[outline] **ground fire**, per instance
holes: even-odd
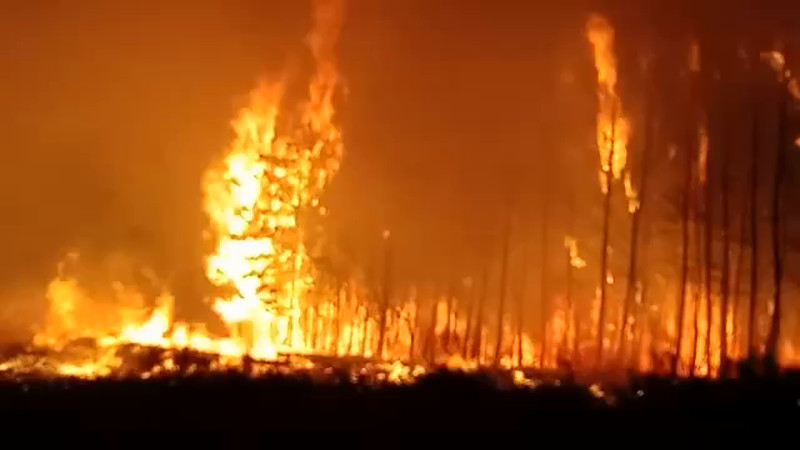
[[[544,377],[579,376],[591,381],[626,379],[633,373],[682,377],[725,378],[739,376],[739,365],[751,364],[761,371],[786,370],[800,365],[800,328],[790,297],[796,294],[785,265],[790,264],[788,203],[800,111],[800,90],[786,53],[771,48],[739,51],[742,76],[756,79],[764,98],[755,100],[767,118],[752,117],[752,134],[741,156],[726,147],[721,113],[709,105],[710,94],[687,95],[681,107],[685,116],[668,132],[652,88],[642,88],[638,98],[620,87],[622,75],[617,51],[621,38],[609,17],[594,13],[585,20],[583,41],[593,63],[595,126],[585,150],[595,161],[593,195],[600,195],[600,232],[558,234],[543,225],[544,243],[556,242],[562,258],[557,278],[542,268],[541,329],[528,326],[525,280],[528,261],[527,243],[512,243],[511,230],[521,214],[512,200],[499,237],[498,282],[489,279],[496,261],[481,262],[478,270],[452,277],[435,289],[396,280],[392,263],[396,247],[392,230],[381,231],[379,263],[371,267],[372,279],[326,266],[327,220],[326,191],[347,161],[346,134],[338,113],[347,93],[337,63],[337,46],[346,15],[342,0],[315,0],[307,47],[314,69],[301,96],[292,90],[294,72],[259,83],[232,122],[233,138],[222,159],[207,168],[201,186],[207,225],[205,271],[211,290],[205,304],[223,326],[215,332],[210,324],[181,321],[175,313],[176,298],[168,283],[130,258],[123,258],[107,286],[96,290],[79,248],[64,257],[46,291],[47,311],[31,342],[3,351],[0,376],[15,380],[32,378],[147,379],[204,372],[243,373],[253,377],[302,372],[325,378],[342,369],[353,380],[410,384],[439,367],[469,372],[495,371],[520,388],[536,388]],[[679,78],[690,93],[727,77],[706,54],[703,40],[689,40]],[[659,67],[643,58],[639,77],[652,81]],[[656,189],[670,206],[659,213]],[[606,396],[598,384],[590,390],[597,399]],[[515,252],[525,252],[519,265],[511,263]],[[594,280],[579,289],[577,278]],[[508,308],[505,297],[521,306]],[[508,279],[523,278],[519,288]],[[657,231],[670,237],[652,239]]]

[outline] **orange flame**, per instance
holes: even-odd
[[[621,100],[617,92],[617,86],[618,78],[616,57],[614,51],[615,30],[605,17],[597,15],[592,15],[586,25],[586,33],[594,51],[594,61],[597,73],[598,86],[597,145],[600,155],[602,172],[612,174],[614,179],[619,179],[626,165],[628,140],[631,132],[630,123],[625,116]],[[609,180],[602,184],[604,192],[608,192],[606,184]]]
[[[317,64],[317,71],[310,83],[307,102],[302,105],[298,129],[279,135],[276,129],[283,113],[280,109],[283,91],[282,83],[264,84],[251,94],[250,105],[241,111],[233,126],[237,135],[222,166],[209,172],[204,183],[205,205],[218,246],[207,262],[209,280],[217,286],[233,288],[233,293],[215,299],[214,309],[228,326],[234,341],[252,355],[261,358],[274,358],[279,348],[294,352],[306,351],[307,338],[297,320],[305,309],[304,296],[314,284],[311,263],[305,245],[301,218],[309,209],[319,208],[319,197],[328,181],[337,172],[343,152],[341,135],[334,123],[333,97],[339,78],[333,58],[333,51],[341,24],[341,1],[317,1],[315,5],[315,26],[309,38],[309,46]]]

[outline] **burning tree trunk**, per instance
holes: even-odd
[[[597,344],[595,367],[599,368],[602,363],[604,329],[608,269],[608,247],[610,227],[610,216],[613,174],[612,172],[614,159],[616,132],[616,112],[612,113],[611,129],[609,147],[610,151],[609,162],[604,169],[605,196],[604,201],[603,229],[601,249],[600,280],[600,300],[597,327]]]
[[[465,361],[468,361],[470,357],[469,352],[469,343],[472,331],[475,302],[475,292],[474,281],[471,281],[469,287],[469,294],[467,297],[467,303],[466,322],[462,344],[461,353]],[[472,277],[471,280],[475,280]]]
[[[566,261],[565,304],[566,302],[565,321],[565,338],[562,344],[563,352],[565,356],[569,354],[572,348],[569,344],[569,337],[571,333],[575,316],[572,291],[573,289],[573,273],[574,267],[573,258],[577,258],[577,244],[571,236],[574,231],[575,203],[574,186],[570,184],[568,190],[568,208],[569,206],[567,230],[568,236],[565,240]],[[577,340],[577,333],[575,333],[575,340]],[[572,362],[574,368],[574,357]]]
[[[680,361],[683,338],[685,303],[687,292],[689,261],[689,217],[691,197],[690,198],[692,172],[691,168],[693,157],[692,145],[688,144],[684,166],[684,180],[682,200],[681,235],[682,235],[681,254],[681,271],[680,288],[678,302],[678,308],[676,312],[676,329],[677,335],[675,353],[672,359],[672,364],[671,371],[673,376],[676,376],[678,372],[678,365]]]
[[[507,275],[511,236],[511,225],[513,213],[513,207],[509,205],[505,222],[504,232],[502,236],[503,242],[503,247],[501,257],[500,288],[500,292],[498,301],[497,318],[498,323],[497,328],[497,333],[494,358],[494,365],[499,366],[501,358],[503,335],[503,326],[504,324],[503,317],[505,313],[505,305],[507,290]]]
[[[341,320],[342,296],[345,291],[345,283],[337,279],[336,282],[337,289],[335,294],[333,324],[332,354],[335,356],[339,356],[339,346],[341,331]]]
[[[363,305],[364,313],[364,320],[362,333],[362,337],[361,348],[362,356],[367,357],[367,349],[369,329],[369,309],[367,305]]]
[[[415,294],[412,301],[413,307],[413,318],[408,318],[409,334],[410,340],[409,345],[408,360],[412,365],[415,361],[415,350],[416,338],[418,330],[419,322],[419,307],[418,300],[416,294]]]
[[[713,213],[712,206],[713,188],[708,170],[711,165],[712,152],[706,141],[706,159],[703,170],[704,186],[704,203],[703,207],[704,227],[704,281],[706,309],[705,352],[705,358],[707,366],[707,375],[711,376],[711,331],[713,318],[712,297],[712,286],[711,281],[713,258]]]
[[[703,280],[702,265],[701,236],[702,236],[700,220],[701,214],[699,205],[695,205],[696,207],[694,218],[694,237],[695,253],[694,251],[695,261],[694,268],[695,284],[693,292],[693,301],[694,311],[693,316],[694,330],[689,365],[689,375],[694,377],[696,370],[697,350],[700,331],[701,287]],[[699,198],[694,198],[699,201]]]
[[[571,331],[572,323],[571,316],[573,308],[572,289],[573,272],[572,255],[571,247],[567,246],[566,249],[566,275],[565,298],[566,307],[565,320],[565,338],[563,343],[564,353],[568,353],[570,348],[569,343],[569,336]]]
[[[381,303],[381,307],[377,355],[378,360],[383,358],[385,334],[386,332],[387,312],[391,293],[390,287],[391,277],[391,250],[390,233],[387,229],[383,234],[384,246],[384,273],[382,286]]]
[[[471,354],[480,362],[482,353],[482,344],[484,325],[485,324],[484,317],[485,305],[488,292],[489,270],[489,261],[485,261],[484,266],[481,284],[481,290],[478,298],[477,313],[477,318],[472,345],[472,350]]]
[[[781,309],[783,273],[783,254],[781,246],[781,195],[784,177],[786,134],[786,94],[782,91],[780,95],[778,135],[778,142],[776,150],[774,179],[772,196],[771,215],[771,227],[773,258],[773,281],[774,287],[773,310],[770,327],[766,343],[766,353],[770,362],[778,363],[781,319]]]
[[[455,290],[454,286],[455,280],[450,279],[447,286],[446,303],[446,312],[444,336],[444,340],[443,345],[445,353],[449,355],[451,350],[451,343],[453,332],[453,322],[452,318],[454,313]],[[453,262],[451,261],[451,268],[452,266]]]
[[[540,369],[544,369],[546,364],[547,346],[547,326],[549,311],[548,305],[549,289],[549,282],[548,278],[549,266],[548,252],[549,232],[549,206],[550,198],[548,193],[549,189],[547,185],[549,178],[545,173],[542,177],[542,186],[541,190],[542,200],[541,258],[540,263],[540,323],[541,343],[540,362]]]
[[[517,362],[517,366],[522,368],[523,362],[523,345],[524,301],[527,291],[527,279],[529,252],[527,242],[523,242],[523,258],[521,268],[521,272],[517,297],[517,353],[518,357]]]
[[[431,364],[435,364],[437,355],[438,339],[436,332],[436,327],[438,320],[438,300],[435,294],[432,300],[431,322],[428,335],[428,359]]]
[[[629,198],[629,208],[632,212],[632,219],[628,279],[623,307],[623,316],[619,337],[618,357],[624,365],[625,355],[624,346],[629,324],[628,318],[630,306],[635,299],[639,277],[639,240],[641,216],[645,198],[649,174],[649,164],[651,140],[649,117],[649,108],[647,104],[644,116],[644,132],[642,154],[641,171],[638,195],[633,199]]]
[[[729,368],[728,365],[728,326],[727,322],[729,306],[730,276],[730,248],[729,215],[730,163],[731,157],[729,149],[721,148],[720,156],[722,160],[721,191],[722,199],[721,226],[723,250],[722,251],[722,260],[720,284],[720,295],[721,299],[720,316],[720,364],[719,373],[720,377],[727,377]]]
[[[751,360],[756,357],[757,350],[756,327],[757,320],[756,313],[756,309],[758,290],[758,225],[757,221],[758,207],[757,200],[758,178],[758,138],[759,130],[757,113],[753,118],[752,154],[751,167],[750,200],[750,232],[751,236],[750,241],[751,246],[750,279],[749,313],[748,320],[748,358]]]
[[[737,349],[737,356],[739,347],[742,327],[740,322],[741,290],[742,281],[744,276],[743,271],[747,231],[749,202],[745,201],[741,206],[740,216],[738,248],[734,285],[732,312],[731,313],[733,320],[731,333],[734,338],[732,342],[733,346]]]
[[[638,209],[632,213],[632,220],[630,242],[630,249],[628,275],[628,279],[626,287],[626,292],[623,304],[622,320],[619,335],[617,340],[618,344],[618,358],[621,363],[624,359],[624,351],[626,336],[629,325],[628,319],[630,306],[634,299],[637,287],[637,268],[638,246],[638,241],[640,222],[640,210]]]

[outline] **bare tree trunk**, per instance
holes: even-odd
[[[712,167],[712,160],[714,153],[714,149],[709,145],[706,164],[706,171],[704,187],[704,203],[703,207],[704,227],[704,281],[706,309],[705,354],[705,358],[707,366],[707,376],[711,376],[711,331],[713,320],[712,295],[712,286],[711,281],[713,258],[713,212],[712,208],[713,192],[712,178],[708,168]]]
[[[469,342],[471,337],[475,303],[475,282],[473,278],[473,281],[469,288],[469,294],[465,297],[467,301],[466,324],[462,343],[461,352],[465,361],[468,361],[470,357],[469,352]]]
[[[333,343],[333,350],[332,352],[334,356],[339,356],[339,342],[341,338],[341,332],[340,328],[341,324],[341,305],[342,301],[341,297],[343,292],[345,292],[344,283],[340,280],[336,280],[337,284],[337,288],[334,306]]]
[[[751,236],[750,287],[748,334],[748,358],[752,360],[757,356],[757,345],[756,326],[757,322],[756,309],[758,290],[758,225],[757,221],[758,211],[757,195],[758,185],[758,140],[759,130],[757,112],[753,118],[752,154],[751,167],[750,202],[750,232]]]
[[[382,286],[381,303],[381,309],[378,342],[378,348],[376,353],[377,359],[383,359],[384,343],[386,330],[387,312],[390,300],[391,292],[391,248],[390,235],[385,232],[384,237],[384,273]]]
[[[639,240],[641,216],[646,197],[649,172],[649,157],[651,142],[651,133],[649,119],[649,108],[647,108],[644,115],[644,132],[640,180],[639,185],[638,204],[632,215],[632,219],[628,279],[623,307],[623,316],[619,337],[618,358],[625,366],[625,340],[629,325],[628,317],[630,308],[635,299],[639,277]]]
[[[523,242],[523,257],[521,269],[522,273],[519,282],[520,283],[517,298],[517,355],[518,353],[517,367],[522,367],[523,363],[523,348],[524,306],[524,302],[527,292],[527,280],[529,260],[529,250],[527,242]]]
[[[575,316],[573,300],[573,253],[572,249],[573,243],[569,242],[565,242],[566,261],[565,284],[565,301],[566,305],[565,318],[565,337],[562,346],[565,357],[571,352],[572,348],[569,344],[569,337],[572,332]],[[568,186],[568,211],[567,234],[570,239],[575,239],[573,235],[574,231],[575,205],[575,190],[574,186],[571,182]],[[575,333],[575,340],[577,340],[577,333]]]
[[[369,311],[368,307],[364,304],[364,318],[362,339],[361,346],[362,356],[366,356],[367,345],[368,343],[369,321]]]
[[[452,331],[452,322],[451,318],[453,313],[454,291],[453,282],[451,278],[448,282],[446,301],[446,312],[444,336],[444,343],[443,343],[445,354],[449,354],[450,352]],[[452,260],[451,262],[451,269],[452,267]]]
[[[488,286],[490,262],[488,259],[484,264],[481,285],[481,290],[478,298],[477,315],[477,322],[475,328],[473,342],[472,356],[476,358],[480,363],[481,357],[481,352],[484,324],[485,324],[484,317],[485,305],[488,294]]]
[[[438,320],[438,299],[435,295],[433,299],[432,311],[431,315],[432,321],[430,325],[428,338],[429,342],[429,353],[428,357],[430,364],[435,364],[436,360],[438,343],[438,337],[436,333],[436,327]]]
[[[720,358],[719,377],[727,377],[729,373],[728,342],[728,326],[727,321],[729,306],[730,278],[730,226],[729,219],[730,162],[731,158],[730,149],[721,147],[720,155],[722,159],[721,191],[722,199],[722,221],[721,226],[723,247],[720,286],[721,307],[720,308]]]
[[[498,324],[494,358],[494,365],[499,366],[501,360],[501,356],[503,336],[503,328],[504,322],[503,317],[505,313],[505,304],[507,292],[507,280],[508,262],[510,249],[511,233],[511,225],[513,213],[513,207],[509,201],[509,208],[507,214],[506,221],[502,238],[503,240],[503,247],[501,256],[500,291],[498,302],[497,317]]]
[[[701,304],[701,286],[703,282],[701,242],[701,226],[700,219],[701,215],[698,208],[695,212],[694,223],[694,240],[695,250],[694,254],[695,258],[694,270],[695,284],[693,292],[694,320],[694,330],[689,368],[689,375],[693,377],[696,373],[696,368],[697,350],[700,330],[699,327]]]
[[[682,243],[681,272],[680,289],[678,303],[678,308],[676,312],[676,329],[677,335],[675,353],[671,362],[671,371],[673,376],[677,376],[678,368],[681,358],[681,351],[683,342],[685,307],[687,292],[689,261],[689,217],[691,197],[690,198],[692,176],[693,146],[690,139],[689,145],[687,149],[684,170],[684,181],[682,201],[682,221],[681,225]]]
[[[743,271],[746,241],[746,235],[748,219],[748,201],[741,205],[740,218],[740,228],[738,244],[738,249],[734,285],[732,312],[731,314],[733,319],[731,334],[734,338],[732,344],[738,351],[740,340],[742,327],[740,321],[740,306],[742,301],[741,292],[742,281],[744,276]]]
[[[638,369],[642,367],[642,356],[644,352],[644,337],[649,334],[652,338],[653,330],[649,318],[650,315],[648,297],[649,277],[643,275],[641,289],[641,302],[638,308],[637,313],[634,331],[634,343],[632,343],[632,348],[637,350],[634,360],[635,367]],[[645,241],[648,239],[645,236]]]
[[[602,366],[603,347],[605,324],[605,313],[607,290],[608,260],[608,249],[610,226],[610,219],[613,177],[613,167],[616,132],[616,107],[612,114],[611,132],[610,141],[610,149],[608,161],[608,166],[604,171],[604,178],[606,189],[604,201],[603,229],[602,240],[600,272],[600,300],[597,327],[597,342],[595,368],[598,369]]]
[[[559,354],[562,350],[566,357],[572,348],[569,344],[569,337],[571,333],[573,325],[573,296],[572,292],[573,274],[574,267],[573,267],[571,250],[568,246],[566,249],[566,275],[565,298],[566,307],[565,316],[565,338],[560,347]],[[575,338],[577,341],[577,334]]]
[[[548,247],[549,239],[550,199],[548,182],[550,178],[545,167],[545,172],[542,176],[542,185],[540,189],[542,201],[541,255],[540,264],[540,328],[541,338],[540,369],[546,368],[546,359],[548,344],[547,325],[549,314],[549,262]]]
[[[784,175],[786,136],[786,93],[781,91],[778,134],[778,142],[776,150],[775,169],[771,210],[771,226],[773,257],[773,282],[774,286],[773,305],[773,312],[769,331],[766,343],[766,350],[767,356],[771,362],[779,363],[779,350],[781,326],[781,313],[782,289],[784,265],[783,258],[783,251],[781,247],[781,197]]]
[[[355,328],[356,322],[355,318],[354,318],[351,325],[348,340],[347,346],[345,354],[347,355],[351,355],[353,351],[353,344],[355,332]],[[358,307],[356,307],[356,315],[358,311]]]
[[[418,320],[419,316],[419,304],[416,295],[413,300],[413,306],[414,315],[412,320],[409,320],[409,328],[410,336],[409,351],[408,358],[409,362],[413,364],[415,360],[415,350],[416,338],[419,324]]]
[[[630,306],[634,299],[636,292],[638,279],[637,270],[638,242],[640,215],[640,210],[637,209],[632,215],[632,224],[630,240],[630,250],[629,259],[628,278],[626,288],[626,292],[623,304],[622,320],[618,337],[617,357],[620,362],[624,361],[625,345],[626,336],[629,326],[629,322],[628,317],[630,313]]]

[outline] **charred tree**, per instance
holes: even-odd
[[[488,294],[489,268],[489,261],[484,262],[484,268],[482,276],[481,287],[480,293],[478,299],[476,324],[473,338],[471,355],[480,362],[481,356],[484,323],[485,325],[484,317],[485,305]]]
[[[689,364],[689,375],[694,376],[696,372],[697,351],[700,332],[701,291],[701,287],[703,283],[702,260],[701,244],[702,228],[700,221],[701,215],[698,195],[694,197],[698,203],[695,204],[696,208],[694,212],[694,237],[693,241],[695,247],[694,258],[695,256],[694,271],[693,307],[694,305],[693,318],[694,325],[693,334],[692,345]]]
[[[469,342],[471,337],[475,304],[475,291],[474,280],[469,287],[469,294],[467,297],[467,303],[466,322],[462,344],[461,353],[465,361],[468,361],[470,357],[469,352]]]
[[[712,285],[711,281],[713,260],[713,211],[712,207],[713,195],[713,189],[712,178],[708,168],[712,166],[713,149],[709,145],[705,164],[703,189],[704,199],[703,203],[704,233],[704,249],[703,253],[704,273],[703,278],[705,293],[705,304],[706,308],[705,315],[706,319],[705,340],[705,359],[707,366],[707,373],[710,377],[711,371],[711,331],[713,319],[712,296]]]
[[[366,353],[368,341],[369,325],[369,309],[367,305],[364,305],[364,320],[362,334],[362,339],[361,346],[362,356],[366,357],[367,355]]]
[[[778,141],[776,150],[771,208],[771,232],[773,256],[773,283],[774,287],[773,302],[773,311],[766,343],[766,355],[770,362],[778,363],[781,326],[781,310],[783,274],[784,270],[783,251],[781,247],[781,232],[782,228],[781,211],[781,196],[784,179],[785,153],[787,130],[787,118],[786,93],[782,90],[780,94],[778,124]]]
[[[454,299],[455,295],[454,288],[454,280],[451,279],[448,281],[445,307],[446,305],[446,312],[443,347],[444,347],[445,354],[450,354],[452,331],[452,319],[454,307]],[[452,260],[451,262],[451,268],[452,266]]]
[[[542,205],[541,245],[540,274],[540,330],[541,338],[540,363],[540,369],[544,369],[546,364],[546,358],[548,345],[547,326],[549,311],[549,263],[548,254],[550,209],[549,178],[546,161],[541,178],[542,185],[540,189]]]
[[[605,313],[607,290],[608,262],[608,248],[610,228],[611,199],[612,195],[614,150],[616,143],[616,108],[612,113],[611,129],[610,136],[608,137],[610,149],[608,163],[604,170],[605,195],[604,199],[603,226],[601,250],[600,279],[600,300],[597,327],[597,342],[595,368],[598,369],[602,366],[603,347],[605,323]]]
[[[332,347],[333,346],[332,352],[334,356],[339,356],[339,346],[341,331],[341,323],[342,295],[345,290],[345,286],[344,282],[337,280],[337,287],[335,295],[334,306],[333,329]]]
[[[632,223],[631,227],[628,278],[623,306],[623,313],[619,336],[618,359],[625,365],[625,339],[630,325],[628,317],[631,306],[635,300],[639,279],[639,239],[642,210],[646,197],[649,172],[649,165],[651,138],[649,106],[646,105],[644,116],[644,133],[642,151],[641,170],[637,203],[631,217]]]
[[[741,289],[744,276],[743,269],[745,261],[745,249],[747,242],[747,227],[749,215],[749,201],[746,201],[741,205],[739,229],[738,249],[735,274],[733,284],[733,304],[731,308],[731,314],[733,319],[731,333],[733,337],[732,345],[738,350],[740,342],[742,326],[740,322],[740,308],[742,301]]]
[[[722,170],[720,184],[721,182],[721,212],[722,256],[720,282],[720,333],[719,337],[720,347],[720,364],[719,373],[720,377],[726,377],[729,371],[728,356],[728,325],[727,321],[729,306],[730,280],[730,233],[729,229],[730,175],[730,167],[731,159],[730,150],[720,147],[720,154]]]
[[[757,321],[756,310],[758,291],[758,247],[759,243],[758,238],[758,223],[757,219],[758,213],[757,193],[758,187],[758,140],[759,134],[758,117],[756,112],[753,117],[751,158],[750,203],[750,241],[751,247],[750,270],[750,289],[749,304],[748,327],[748,359],[753,360],[757,355],[757,345],[756,328]]]
[[[519,284],[517,295],[517,353],[518,357],[517,362],[517,367],[522,367],[523,363],[523,346],[524,302],[527,292],[527,281],[529,258],[529,251],[527,242],[523,242],[523,254]]]
[[[569,350],[569,336],[571,331],[572,323],[571,316],[573,308],[573,298],[572,291],[573,271],[574,269],[572,261],[572,254],[571,249],[567,247],[566,250],[566,275],[565,298],[566,307],[565,316],[565,337],[559,350],[559,353],[562,353],[562,348],[565,355]]]
[[[428,334],[428,360],[430,364],[435,364],[437,355],[438,341],[438,337],[436,333],[436,328],[438,321],[438,300],[435,294],[432,300],[431,321]]]
[[[378,342],[377,357],[382,360],[383,357],[385,336],[387,321],[387,312],[390,300],[391,292],[391,244],[389,231],[385,231],[383,236],[384,240],[384,269],[381,298],[381,307]]]
[[[684,163],[684,174],[682,194],[681,229],[681,265],[680,286],[678,302],[678,308],[676,314],[676,327],[677,335],[675,353],[671,361],[671,372],[674,377],[678,372],[678,366],[681,359],[681,351],[683,342],[685,313],[685,303],[687,294],[689,267],[689,218],[691,199],[692,167],[693,155],[693,146],[690,139],[689,142]]]
[[[507,291],[507,282],[508,262],[510,249],[511,233],[511,228],[513,212],[513,207],[510,201],[506,216],[504,229],[502,237],[503,241],[501,256],[500,289],[497,312],[497,332],[494,357],[494,365],[499,367],[501,359],[503,336],[503,330],[504,322],[503,317],[505,313],[505,306]]]
[[[566,305],[565,318],[565,337],[561,346],[565,357],[570,353],[572,349],[569,345],[569,337],[572,332],[576,315],[573,300],[573,270],[575,269],[573,259],[574,255],[573,248],[576,244],[572,242],[565,242],[566,261],[565,284],[565,301]],[[575,204],[574,186],[570,184],[568,190],[568,208],[569,206],[567,234],[573,239],[572,234],[574,230]],[[577,331],[574,338],[577,342]],[[573,352],[573,366],[575,362]]]
[[[409,349],[408,358],[409,362],[413,364],[415,360],[415,350],[416,338],[418,330],[419,322],[419,306],[418,301],[416,295],[415,295],[412,301],[414,306],[413,311],[413,318],[408,318],[409,334],[410,340],[409,345]]]

